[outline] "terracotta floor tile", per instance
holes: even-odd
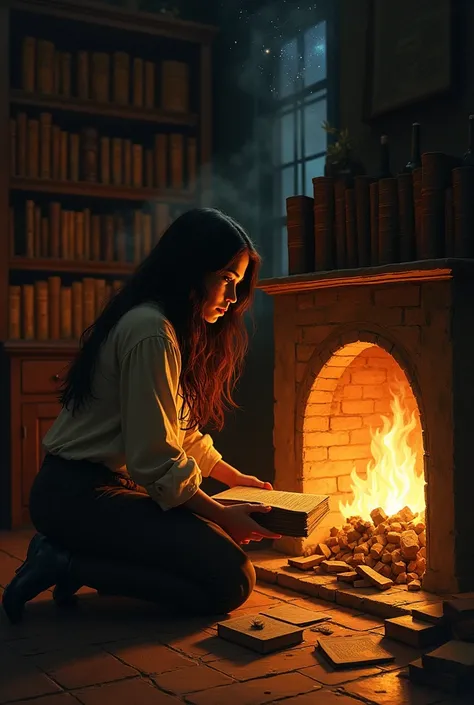
[[[332,617],[333,623],[358,631],[367,631],[378,627],[383,626],[383,620],[365,615],[350,609],[340,607],[328,612]]]
[[[323,689],[316,692],[297,696],[284,701],[284,705],[361,705],[361,701],[346,695],[339,692],[333,692],[326,689]]]
[[[270,595],[254,591],[243,605],[233,612],[240,612],[240,610],[245,609],[253,608],[258,610],[258,608],[266,606],[276,606],[282,602],[282,600]]]
[[[15,701],[14,705],[78,705],[79,701],[71,694],[62,692],[54,695],[48,695],[37,698],[33,700],[28,699],[28,700]]]
[[[334,610],[335,608],[334,604],[317,598],[303,598],[299,597],[301,598],[293,599],[290,601],[292,605],[295,605],[304,608],[312,610],[321,611],[325,611]]]
[[[285,673],[295,671],[309,667],[317,663],[313,647],[298,649],[289,649],[276,653],[261,656],[255,653],[249,652],[244,657],[239,660],[221,660],[212,662],[212,667],[240,681],[244,681],[258,678],[264,675],[269,675]]]
[[[430,705],[442,702],[444,698],[447,703],[453,703],[445,693],[413,684],[408,679],[398,672],[389,672],[378,676],[356,681],[345,686],[345,691],[358,697],[380,705]]]
[[[235,680],[215,669],[205,665],[198,665],[195,667],[185,668],[166,673],[153,677],[153,681],[163,690],[179,695],[201,691],[220,686],[231,684]]]
[[[0,653],[0,703],[5,703],[13,701],[37,697],[58,692],[62,689],[39,669],[32,660],[19,654],[9,653],[3,647]]]
[[[148,682],[140,678],[133,679],[107,684],[100,687],[95,687],[84,690],[75,691],[74,695],[77,700],[84,705],[178,705],[182,702],[174,697],[161,691]]]
[[[146,640],[137,639],[111,643],[102,645],[105,649],[118,659],[123,662],[143,673],[150,674],[159,674],[189,667],[196,667],[196,662],[162,644],[150,642]]]
[[[119,680],[137,675],[137,671],[101,649],[92,647],[84,647],[75,649],[57,651],[37,656],[28,657],[41,669],[62,686],[67,689],[72,689]]]
[[[307,692],[313,692],[319,688],[312,679],[298,673],[287,674],[272,676],[216,688],[210,689],[205,692],[187,695],[186,700],[195,705],[261,705]]]

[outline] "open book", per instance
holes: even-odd
[[[267,514],[255,513],[252,517],[257,523],[271,531],[282,535],[296,537],[308,537],[329,511],[329,496],[261,489],[253,487],[237,486],[212,496],[216,500],[223,504],[250,503],[257,503],[272,507],[272,511]]]

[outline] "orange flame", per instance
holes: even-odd
[[[391,409],[393,416],[393,421],[382,415],[382,427],[371,431],[371,452],[374,459],[367,465],[367,480],[360,479],[355,468],[351,472],[352,488],[355,497],[351,503],[339,503],[340,512],[346,519],[352,516],[360,516],[365,520],[371,520],[370,513],[373,509],[381,507],[389,517],[407,506],[415,513],[421,513],[425,508],[424,477],[416,472],[417,454],[410,447],[408,440],[410,434],[416,426],[416,419],[414,411],[409,418],[403,407],[403,397],[392,393]]]

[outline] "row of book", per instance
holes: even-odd
[[[292,196],[287,199],[287,215],[289,274],[356,268],[447,257],[474,258],[474,166],[461,166],[461,160],[439,152],[422,154],[421,167],[394,177],[375,180],[367,176],[356,176],[353,180],[318,177],[313,178],[314,197]]]
[[[109,300],[123,285],[123,281],[119,280],[108,282],[104,279],[88,278],[73,282],[70,286],[63,286],[60,276],[51,276],[47,280],[37,281],[33,284],[11,285],[9,289],[9,338],[14,341],[19,339],[40,341],[55,340],[70,340],[79,339],[84,329],[91,325]]]
[[[147,148],[130,140],[100,135],[96,128],[84,127],[80,134],[70,133],[53,124],[51,113],[41,113],[39,119],[29,119],[26,113],[22,112],[10,120],[10,176],[47,179],[58,181],[81,181],[139,188],[143,187],[182,190],[186,187],[191,191],[195,190],[197,175],[197,142],[195,137],[187,137],[179,133],[154,135],[153,148]]]
[[[102,103],[112,102],[117,105],[151,109],[158,106],[168,112],[189,113],[189,66],[185,62],[173,60],[163,60],[160,65],[137,57],[131,57],[127,52],[117,51],[112,54],[100,52],[79,51],[73,54],[58,50],[53,42],[28,36],[23,38],[22,47],[22,90],[31,93],[36,92],[47,95],[59,95]]]
[[[14,208],[10,209],[10,231],[13,235],[12,254],[32,258],[48,258],[74,261],[133,262],[137,264],[147,256],[171,221],[170,209],[167,204],[156,203],[151,212],[136,210],[125,213],[103,214],[93,214],[89,208],[78,211],[64,209],[58,201],[49,203],[47,215],[34,201],[28,199],[16,229]]]

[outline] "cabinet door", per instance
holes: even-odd
[[[30,490],[34,479],[41,465],[44,455],[42,444],[42,439],[55,420],[60,411],[60,404],[55,402],[39,402],[37,403],[23,403],[21,407],[22,439],[21,489],[21,506],[22,523],[29,523],[28,505]]]

